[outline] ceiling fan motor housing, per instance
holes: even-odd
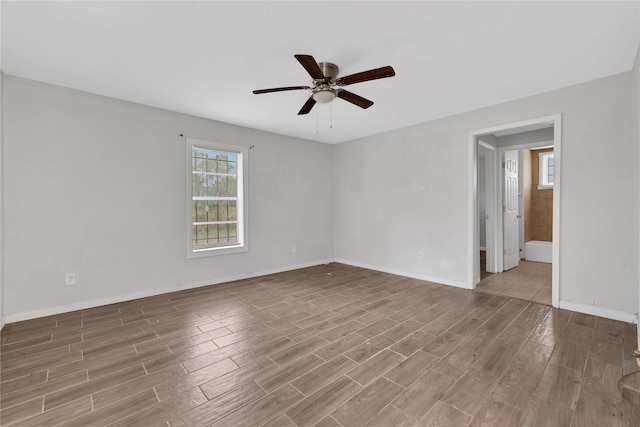
[[[317,64],[325,77],[323,80],[319,79],[314,79],[314,87],[312,90],[312,96],[315,101],[319,103],[327,103],[332,101],[336,96],[336,90],[332,87],[335,83],[339,69],[337,65],[327,62],[321,62]]]
[[[339,70],[338,66],[332,63],[326,62],[320,62],[318,64],[322,72],[326,79],[324,80],[329,79],[331,83],[334,83],[337,77]]]

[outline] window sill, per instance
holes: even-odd
[[[239,246],[232,246],[199,250],[195,251],[189,251],[187,254],[187,259],[199,258],[229,254],[245,252],[249,251],[247,244]]]
[[[553,185],[538,185],[538,190],[551,190],[553,189]]]

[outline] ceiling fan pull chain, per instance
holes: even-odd
[[[333,129],[333,103],[330,103],[330,129]]]

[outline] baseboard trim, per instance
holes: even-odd
[[[7,324],[22,321],[91,308],[118,303],[143,298],[155,296],[163,294],[187,289],[191,289],[257,277],[326,264],[333,261],[329,259],[316,261],[273,269],[265,270],[203,281],[162,288],[155,289],[107,298],[85,301],[63,306],[59,306],[38,310],[7,315],[5,319]]]
[[[408,272],[404,271],[377,266],[359,262],[340,259],[336,259],[334,262],[368,269],[387,273],[436,283],[465,289],[471,289],[466,283],[428,276]]]
[[[629,323],[636,323],[637,319],[636,314],[623,312],[595,306],[565,301],[559,301],[559,308],[577,312],[624,322]]]
[[[67,305],[7,315],[0,319],[0,330],[7,324],[27,320],[112,304],[188,289],[191,289],[274,274],[335,262],[343,264],[431,282],[470,290],[466,283],[412,273],[359,262],[341,259],[325,259],[311,262],[231,276],[168,287],[155,289],[107,298],[85,301]],[[638,318],[636,314],[623,312],[595,306],[565,301],[559,301],[559,308],[610,319],[631,323],[638,323]]]

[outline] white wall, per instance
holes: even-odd
[[[335,147],[334,218],[335,257],[346,262],[467,287],[473,262],[469,258],[469,190],[471,179],[468,133],[474,130],[562,113],[562,192],[560,270],[560,306],[628,320],[638,311],[638,276],[637,209],[630,208],[625,195],[636,194],[635,177],[638,164],[631,135],[631,72],[622,74],[342,144]],[[417,260],[417,250],[424,250],[424,261]]]
[[[638,60],[633,72],[583,84],[346,143],[331,146],[229,125],[7,76],[2,82],[4,114],[5,299],[3,314],[11,321],[194,285],[317,263],[330,258],[465,287],[471,266],[467,248],[469,164],[468,131],[559,113],[563,114],[563,184],[561,222],[561,306],[620,318],[638,312],[640,255],[637,240],[639,223],[637,176],[639,162],[637,102],[632,113],[631,87],[638,97]],[[254,147],[250,152],[250,253],[186,260],[184,244],[184,144],[178,135]],[[78,285],[64,286],[64,273],[76,272]],[[624,194],[637,194],[629,210]],[[424,261],[417,260],[417,250],[425,251]],[[599,203],[593,203],[593,194],[599,194]],[[298,251],[292,255],[291,245],[296,243]]]
[[[239,127],[17,78],[4,76],[5,201],[6,317],[11,321],[190,286],[319,263],[332,258],[332,146]],[[185,244],[185,148],[181,133],[188,137],[244,146],[255,146],[249,153],[249,252],[187,260]],[[65,286],[65,273],[77,274],[77,286]],[[291,245],[297,245],[297,252],[292,254]]]
[[[632,71],[632,106],[631,110],[632,124],[633,140],[635,144],[637,158],[636,173],[637,173],[636,177],[638,188],[638,194],[639,196],[636,201],[636,209],[638,209],[638,214],[640,215],[640,134],[640,45],[636,54],[634,65]],[[640,350],[640,313],[637,320],[638,325],[637,329],[638,339],[638,347]],[[639,292],[638,290],[639,300],[636,312],[640,312],[640,276],[638,282]],[[636,240],[640,246],[640,234],[639,234]],[[638,224],[640,224],[640,216],[638,218]],[[640,233],[640,226],[639,225],[638,232]]]
[[[0,68],[0,331],[5,324],[5,316],[4,301],[5,303],[4,290],[5,287],[4,282],[4,199],[3,178],[4,170],[3,166],[4,160],[4,139],[2,111],[3,96],[2,95],[2,72]]]
[[[5,324],[4,295],[4,217],[3,213],[4,207],[3,173],[3,167],[4,157],[3,153],[4,147],[2,108],[2,74],[1,53],[0,56],[0,331]],[[0,24],[1,22],[1,15],[2,5],[0,2]],[[0,28],[0,34],[2,33]]]

